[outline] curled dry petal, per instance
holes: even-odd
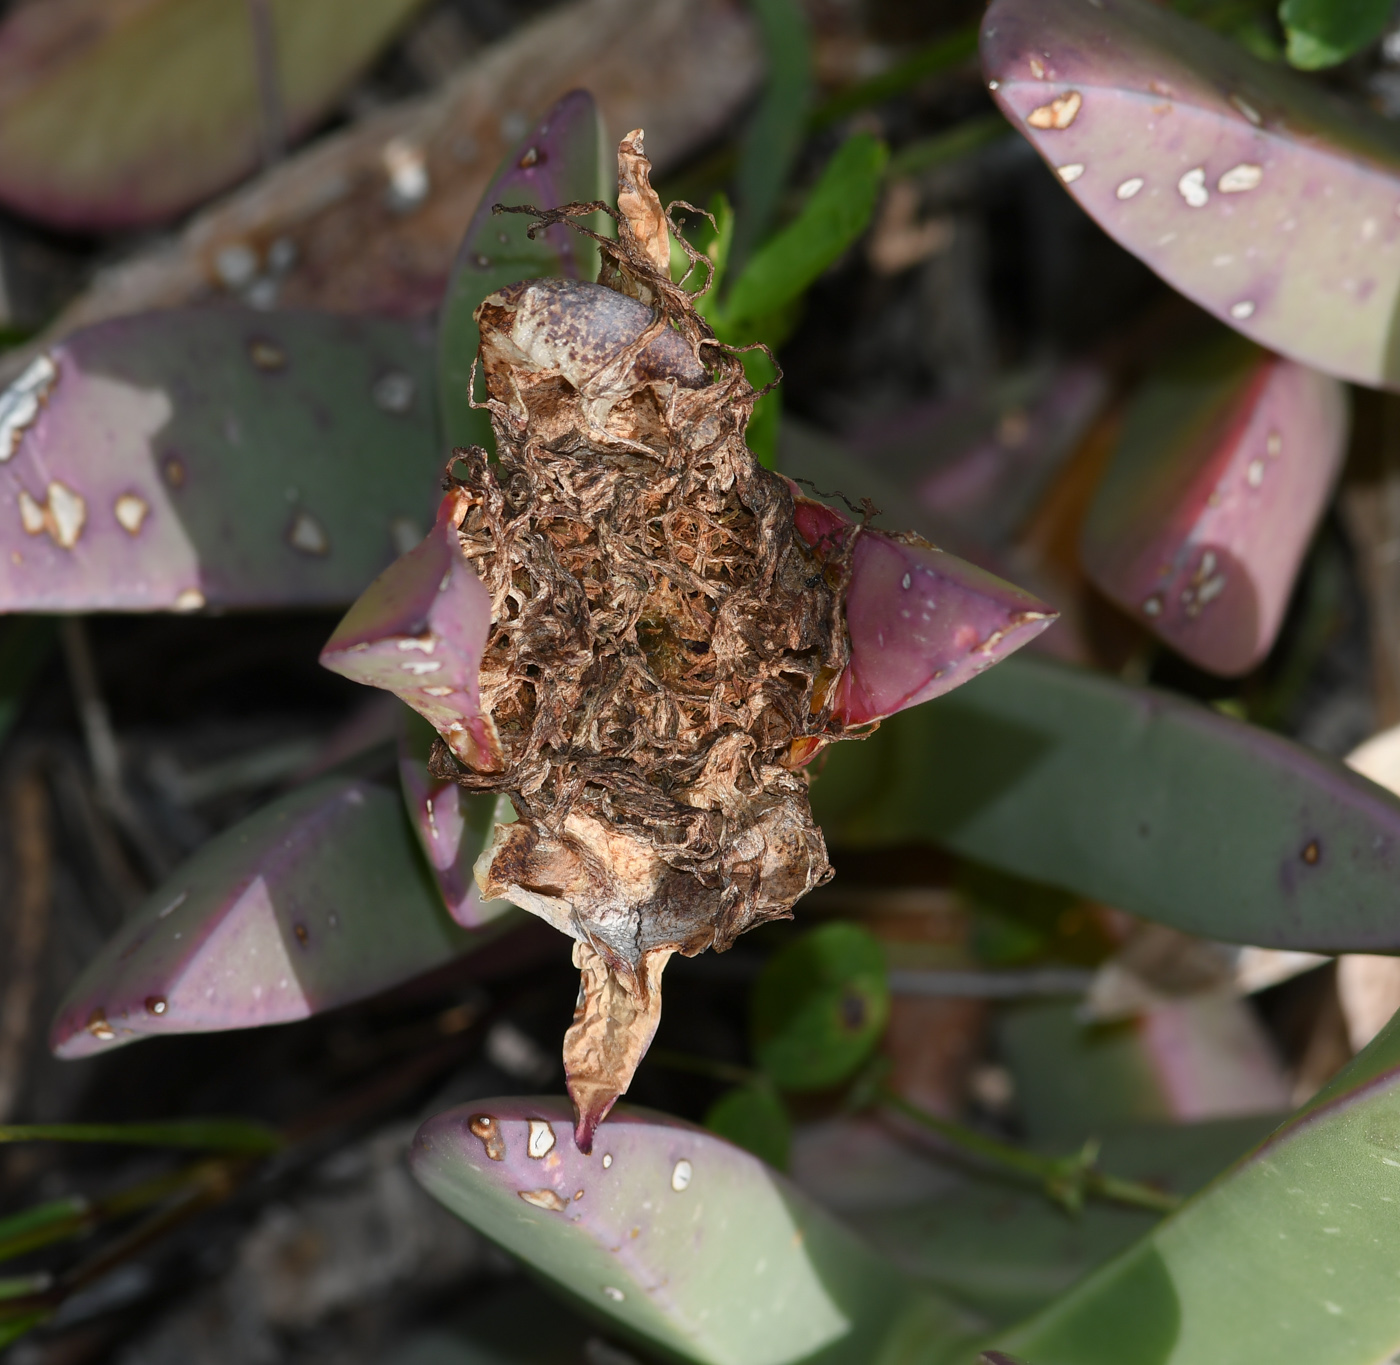
[[[491,618],[491,600],[463,553],[456,529],[464,507],[458,494],[444,497],[433,529],[420,545],[393,563],[367,589],[342,621],[320,655],[322,665],[355,681],[393,692],[434,726],[460,760],[481,772],[500,768],[500,742],[491,719],[480,709],[479,670]]]
[[[572,1025],[565,1035],[563,1052],[568,1090],[576,1111],[575,1140],[580,1152],[591,1153],[595,1131],[618,1099],[618,1078],[631,1078],[654,1037],[661,1016],[661,975],[674,950],[667,946],[642,953],[636,972],[617,970],[587,943],[580,941],[574,944],[573,959],[582,974],[580,993]]]

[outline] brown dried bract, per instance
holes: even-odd
[[[671,953],[723,949],[755,923],[790,916],[795,900],[830,876],[824,842],[811,814],[803,762],[841,727],[829,717],[829,695],[849,656],[841,603],[849,566],[838,556],[823,562],[793,530],[793,498],[786,481],[759,466],[743,439],[756,394],[669,273],[668,221],[652,189],[638,131],[619,148],[619,241],[602,240],[603,284],[540,279],[503,288],[480,305],[481,359],[499,454],[495,464],[478,448],[459,451],[451,474],[469,506],[460,529],[462,544],[493,598],[493,625],[481,670],[481,698],[501,737],[504,772],[474,773],[439,745],[434,769],[471,789],[508,791],[520,820],[500,827],[476,868],[483,895],[510,898],[573,937],[583,978],[579,1010],[564,1047],[581,1149],[631,1078],[659,1019],[661,970]],[[589,205],[539,214],[544,221],[571,220]]]

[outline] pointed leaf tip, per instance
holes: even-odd
[[[479,928],[511,909],[509,901],[483,898],[473,875],[474,864],[490,840],[495,825],[513,822],[517,816],[508,797],[494,793],[470,793],[454,782],[433,776],[428,770],[428,758],[435,731],[417,715],[405,709],[399,743],[398,763],[401,789],[416,834],[449,914],[457,924],[469,929]]]
[[[1037,598],[958,557],[919,540],[907,541],[865,528],[855,544],[845,605],[852,657],[839,684],[835,712],[848,726],[868,723],[949,692],[1028,643],[1056,619],[1059,614]],[[795,494],[797,531],[812,545],[839,545],[852,528],[836,511]]]
[[[462,552],[456,529],[466,509],[464,495],[454,491],[443,498],[434,527],[422,543],[382,572],[346,615],[321,653],[322,665],[356,682],[389,690],[424,717],[444,738],[457,758],[479,772],[499,771],[503,761],[494,723],[480,709],[479,669],[492,617],[491,599]]]
[[[297,1020],[375,993],[450,961],[492,938],[466,934],[449,921],[423,870],[397,794],[363,781],[329,777],[287,794],[209,842],[152,895],[88,966],[61,1005],[50,1038],[56,1054],[72,1058],[110,1049],[146,1035],[217,1031]]]

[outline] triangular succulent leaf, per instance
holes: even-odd
[[[397,793],[356,779],[327,778],[285,795],[209,842],[152,894],[85,970],[60,1007],[50,1039],[60,1057],[81,1057],[151,1035],[228,1030],[300,1019],[369,996],[450,961],[493,937],[467,933],[451,922],[423,863]]]
[[[438,731],[461,760],[481,772],[500,768],[500,743],[490,718],[482,713],[478,673],[492,617],[491,598],[462,552],[456,529],[464,510],[458,492],[443,497],[434,528],[420,544],[385,570],[351,608],[321,652],[322,665],[354,681],[393,692]]]

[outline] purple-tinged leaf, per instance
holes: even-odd
[[[1083,528],[1081,550],[1085,570],[1100,589],[1198,666],[1223,676],[1245,673],[1267,654],[1279,630],[1303,557],[1341,467],[1348,425],[1347,393],[1340,382],[1227,334],[1159,372],[1143,386],[1127,415],[1121,439]]]
[[[400,734],[398,763],[402,791],[414,829],[451,917],[464,928],[478,928],[510,909],[508,900],[483,900],[473,874],[476,859],[491,840],[495,824],[515,821],[515,812],[508,797],[494,793],[467,793],[456,783],[433,776],[428,770],[428,757],[435,731],[411,711],[401,711],[403,721]]]
[[[502,765],[500,742],[491,719],[480,710],[479,671],[492,616],[491,598],[462,552],[457,529],[465,510],[462,493],[452,492],[442,499],[434,528],[420,544],[385,570],[353,605],[321,652],[322,665],[357,682],[390,691],[419,713],[444,738],[458,758],[478,771],[497,771]]]
[[[1400,355],[1393,343],[1393,321],[1400,289],[1400,140],[1393,125],[1356,104],[1348,104],[1285,68],[1260,61],[1233,42],[1149,0],[994,0],[982,26],[982,65],[1001,110],[1036,148],[1082,207],[1112,236],[1182,293],[1264,346],[1343,378],[1380,386],[1400,385]]]
[[[789,1365],[816,1360],[838,1365],[910,1359],[941,1365],[970,1355],[968,1328],[948,1305],[912,1291],[903,1277],[781,1176],[753,1156],[710,1133],[669,1117],[621,1106],[600,1127],[590,1155],[581,1154],[572,1142],[573,1112],[562,1097],[483,1100],[436,1116],[420,1129],[409,1157],[414,1175],[445,1206],[616,1327],[672,1358],[709,1365]]]
[[[490,941],[493,934],[469,934],[451,923],[423,864],[397,794],[362,781],[331,777],[296,790],[215,838],[160,887],[90,964],[61,1005],[50,1039],[60,1057],[81,1057],[150,1035],[227,1030],[297,1020],[385,990]]]
[[[575,90],[558,100],[503,161],[467,228],[455,260],[440,315],[438,369],[444,430],[450,446],[478,445],[494,448],[488,415],[470,404],[470,380],[480,338],[474,312],[485,298],[503,286],[534,277],[557,276],[584,281],[597,277],[599,253],[589,238],[556,224],[531,239],[528,234],[532,220],[528,215],[492,213],[493,205],[530,205],[542,209],[614,197],[613,170],[595,101],[587,91]]]
[[[878,531],[864,530],[855,543],[845,607],[851,650],[850,662],[840,680],[833,712],[848,725],[864,724],[949,692],[1026,644],[1054,621],[1058,613],[1031,595],[957,557],[918,540],[907,543]],[[837,547],[851,530],[851,524],[830,508],[795,494],[797,529],[810,545]]]
[[[183,610],[349,603],[429,522],[441,462],[433,405],[431,355],[424,338],[410,324],[293,313],[265,314],[231,308],[191,308],[126,317],[78,331],[38,358],[0,399],[0,611]]]

